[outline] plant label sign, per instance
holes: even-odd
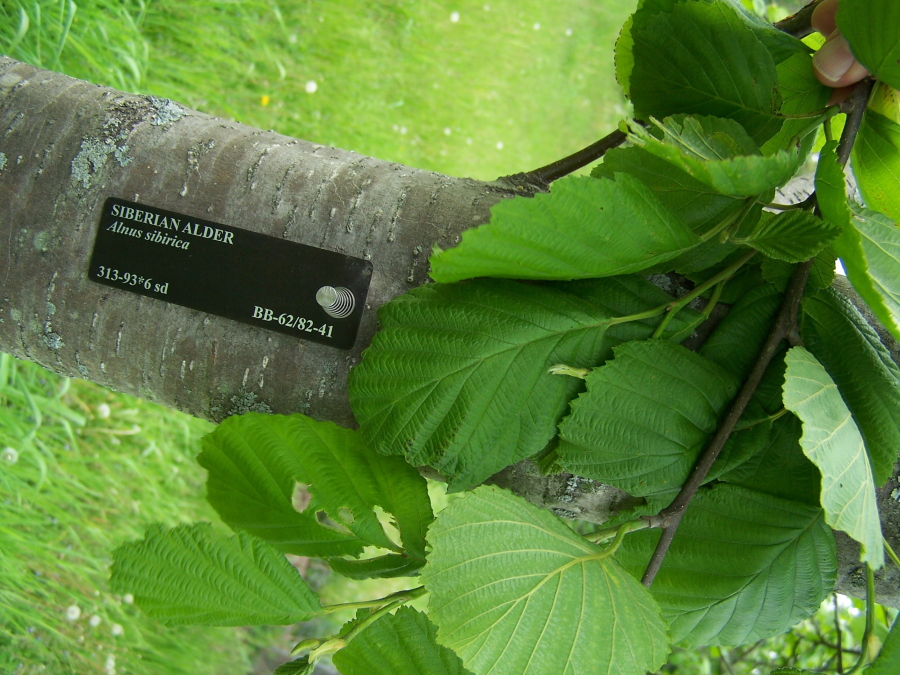
[[[104,204],[88,273],[89,279],[105,285],[342,349],[351,349],[355,343],[373,271],[372,263],[361,259],[121,199],[109,198]]]

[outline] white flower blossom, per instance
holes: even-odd
[[[113,636],[122,636],[124,633],[124,629],[119,623],[114,623],[111,628],[111,632]]]
[[[97,408],[97,417],[102,419],[106,419],[110,417],[111,413],[111,409],[109,405],[105,403],[101,403]]]
[[[66,616],[67,620],[72,621],[76,621],[80,618],[81,614],[81,608],[77,605],[70,605],[66,610]]]
[[[102,622],[102,618],[98,615],[95,614],[90,617],[89,622],[90,626],[93,627],[97,627]]]
[[[7,445],[0,454],[0,459],[5,462],[9,464],[14,464],[18,461],[19,455],[17,450]]]

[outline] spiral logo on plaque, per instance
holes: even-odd
[[[355,307],[355,299],[353,295],[347,288],[339,287],[323,286],[316,292],[316,301],[328,315],[334,318],[340,319],[348,317],[353,311]]]

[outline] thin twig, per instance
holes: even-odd
[[[811,259],[796,267],[774,326],[751,371],[712,440],[672,504],[658,514],[656,521],[663,528],[663,532],[642,579],[642,583],[649,588],[652,584],[667,554],[685,512],[733,432],[744,411],[752,398],[768,366],[777,352],[783,339],[788,339],[792,345],[801,344],[799,334],[796,328],[799,309],[803,294],[813,263]],[[858,132],[871,90],[872,84],[864,80],[857,85],[851,97],[852,102],[838,148],[838,158],[844,166],[849,157]]]
[[[823,0],[814,0],[794,14],[778,22],[774,23],[774,27],[782,31],[790,34],[798,38],[802,38],[812,33],[811,17],[813,12],[817,6]]]
[[[552,182],[569,174],[603,157],[607,151],[623,144],[628,137],[625,133],[617,129],[595,143],[564,158],[534,170],[523,173],[510,175],[501,179],[535,191],[546,190]]]

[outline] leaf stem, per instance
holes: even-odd
[[[889,556],[893,562],[897,567],[900,571],[900,558],[897,554],[892,548],[886,539],[884,539],[884,546]]]
[[[323,613],[331,613],[337,611],[376,607],[382,607],[387,604],[394,603],[398,601],[407,602],[419,597],[427,592],[424,586],[413,588],[396,592],[382,598],[365,601],[328,605],[323,607]]]
[[[869,660],[870,652],[870,639],[874,634],[875,612],[875,588],[874,571],[871,566],[866,563],[867,578],[866,597],[866,620],[864,632],[861,643],[861,652],[859,658],[856,663],[846,675],[854,675],[859,672]]]
[[[652,527],[651,521],[642,518],[631,521],[627,521],[617,526],[603,529],[586,536],[589,541],[597,544],[615,537],[615,539],[611,545],[607,550],[612,549],[612,554],[617,549],[624,535],[630,532]]]
[[[842,633],[840,623],[840,619],[837,593],[833,593],[834,618],[835,624],[835,628],[837,637],[836,646],[837,671],[839,675],[843,674],[843,656]]]

